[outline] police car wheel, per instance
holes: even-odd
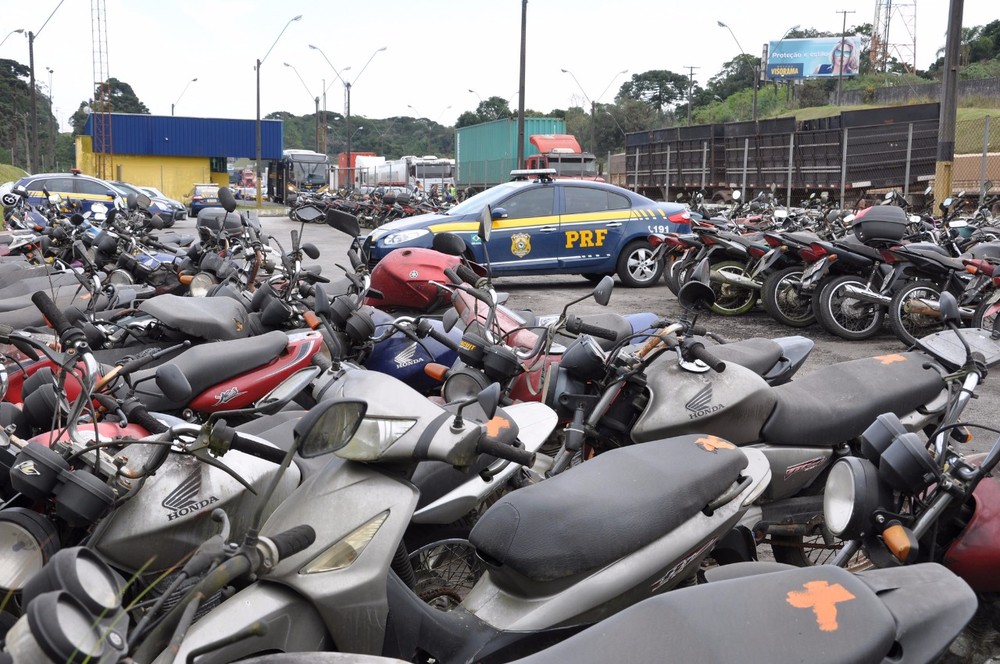
[[[635,240],[627,245],[620,255],[617,264],[617,273],[623,285],[628,287],[643,288],[656,284],[663,270],[663,261],[654,258],[654,251],[652,246],[647,240]]]

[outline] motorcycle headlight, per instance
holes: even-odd
[[[492,382],[481,372],[471,369],[464,369],[450,372],[442,388],[442,396],[448,404],[461,400],[466,400],[478,394]]]
[[[189,285],[190,295],[196,297],[205,297],[211,288],[216,285],[215,279],[209,273],[201,272],[193,277]]]
[[[21,590],[25,583],[39,573],[49,558],[55,554],[59,547],[59,540],[55,527],[49,519],[35,512],[21,508],[0,509],[0,547],[6,552],[0,561],[0,590],[5,592]]]
[[[364,417],[355,434],[347,444],[335,453],[342,458],[360,461],[373,461],[378,459],[382,454],[386,450],[416,424],[416,419],[397,419],[373,417]]]
[[[831,532],[845,539],[853,539],[865,533],[871,526],[870,515],[882,505],[884,493],[881,488],[878,478],[878,470],[870,461],[855,457],[845,457],[834,464],[829,473],[824,491],[824,518],[827,526]]]
[[[389,234],[384,238],[383,243],[387,246],[393,246],[409,242],[429,234],[431,232],[427,229],[412,229]]]
[[[133,276],[123,269],[115,269],[109,274],[108,281],[110,284],[122,286],[132,285],[134,282]]]

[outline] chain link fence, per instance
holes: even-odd
[[[969,119],[956,123],[955,159],[953,169],[953,187],[955,191],[977,192],[981,195],[1000,193],[1000,111],[995,115],[986,115],[980,118]]]

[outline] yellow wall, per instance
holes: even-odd
[[[134,185],[155,187],[171,198],[187,203],[185,196],[189,195],[195,183],[213,182],[222,185],[229,185],[228,173],[210,172],[210,160],[206,157],[173,157],[126,155],[114,155],[111,161],[112,171],[104,175],[106,179],[123,181]],[[83,173],[98,177],[96,161],[91,149],[91,136],[78,136],[76,140],[76,165]]]

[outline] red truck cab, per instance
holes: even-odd
[[[553,169],[557,172],[553,177],[560,179],[577,179],[603,182],[605,178],[598,176],[596,157],[591,153],[582,152],[580,145],[574,136],[565,134],[538,134],[530,136],[529,140],[540,152],[525,159],[525,169]]]

